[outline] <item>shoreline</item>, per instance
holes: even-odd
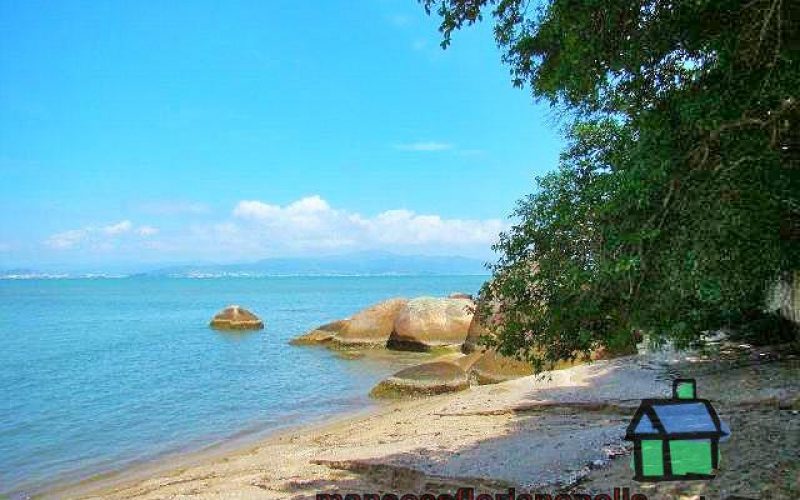
[[[334,415],[330,420],[286,428],[242,447],[222,447],[89,480],[48,491],[43,497],[76,498],[150,499],[182,497],[215,498],[314,499],[317,492],[362,493],[453,493],[460,487],[474,487],[476,493],[499,493],[513,487],[519,492],[608,494],[619,487],[642,493],[648,498],[726,498],[730,495],[757,498],[768,492],[775,498],[791,497],[800,491],[800,467],[795,450],[800,449],[800,363],[796,355],[757,353],[749,358],[733,360],[686,353],[663,353],[617,358],[550,372],[547,377],[530,376],[493,385],[473,386],[462,392],[384,403],[370,409]],[[700,395],[711,397],[722,419],[730,424],[734,437],[721,444],[723,467],[715,481],[682,481],[662,483],[636,483],[629,465],[630,445],[621,440],[640,399],[666,397],[671,393],[671,380],[677,376],[697,378]],[[766,435],[773,446],[763,446]]]
[[[262,446],[298,434],[322,431],[352,420],[368,417],[380,413],[383,408],[398,403],[378,401],[364,408],[355,408],[327,415],[318,415],[306,422],[286,425],[281,427],[244,432],[197,449],[169,452],[156,457],[127,465],[115,470],[93,474],[80,480],[68,479],[59,480],[32,493],[34,498],[47,498],[80,497],[118,489],[156,475],[164,474],[203,464],[207,462],[244,455]],[[321,421],[328,416],[332,421]]]
[[[603,446],[615,448],[622,444],[615,437],[623,424],[618,411],[628,412],[632,399],[649,396],[667,386],[657,379],[664,373],[650,360],[633,356],[588,364],[549,373],[550,379],[532,376],[493,385],[474,386],[463,392],[381,403],[369,408],[333,415],[330,420],[301,424],[269,433],[246,443],[225,443],[192,453],[184,453],[73,483],[65,483],[40,493],[41,498],[152,498],[181,494],[213,497],[225,493],[272,498],[314,498],[314,493],[349,484],[356,490],[374,487],[382,479],[369,472],[371,468],[412,482],[397,487],[413,488],[417,483],[433,477],[447,488],[460,484],[498,488],[505,485],[536,486],[560,484],[578,476],[588,462],[604,459]],[[510,436],[521,431],[540,433],[549,427],[562,426],[550,446],[541,442],[542,454],[530,455],[528,446],[512,443]],[[504,462],[484,463],[470,459],[446,460],[465,454],[476,457],[500,452],[513,455],[514,467]],[[564,412],[570,413],[570,422],[563,426]],[[553,414],[548,411],[549,404],[561,409]],[[522,422],[531,429],[517,429]],[[582,433],[582,439],[575,440],[575,433]],[[619,383],[636,378],[637,383]]]

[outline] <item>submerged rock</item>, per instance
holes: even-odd
[[[216,329],[227,330],[254,330],[263,329],[264,325],[261,319],[251,312],[237,305],[231,305],[219,312],[211,321],[209,326]]]
[[[389,338],[387,346],[394,349],[415,350],[428,350],[433,347],[442,346],[457,346],[463,343],[472,320],[474,303],[468,299],[421,297],[410,300],[399,312],[394,322],[394,328]]]
[[[456,364],[445,361],[436,361],[406,368],[385,379],[375,386],[370,393],[371,397],[382,398],[387,398],[407,396],[438,394],[463,390],[469,387],[467,376],[466,372]]]

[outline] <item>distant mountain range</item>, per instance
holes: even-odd
[[[0,279],[113,278],[133,276],[140,277],[177,277],[200,278],[230,277],[281,276],[326,276],[383,275],[482,275],[488,273],[482,261],[460,256],[441,256],[399,255],[381,252],[364,252],[332,256],[285,258],[270,258],[251,263],[235,264],[213,264],[177,265],[133,274],[105,273],[79,273],[42,271],[29,269],[0,270]]]
[[[247,264],[203,265],[194,266],[190,265],[168,267],[145,273],[150,276],[201,277],[233,276],[292,275],[465,275],[488,274],[481,260],[457,256],[437,256],[397,255],[389,253],[357,253],[334,256],[285,258],[270,258]]]

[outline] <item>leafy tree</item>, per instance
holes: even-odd
[[[800,110],[797,93],[800,88],[800,3],[786,0],[553,0],[535,5],[523,0],[420,0],[427,12],[441,16],[442,47],[448,46],[455,31],[491,15],[496,39],[516,86],[529,86],[534,96],[563,111],[568,120],[568,147],[562,154],[558,170],[539,179],[535,193],[520,201],[514,214],[518,222],[494,246],[501,255],[492,280],[483,287],[480,312],[493,334],[484,339],[506,353],[526,357],[539,369],[557,361],[586,354],[599,347],[615,350],[629,346],[637,331],[690,343],[704,330],[740,324],[761,314],[772,283],[800,267]]]

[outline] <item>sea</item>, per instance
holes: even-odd
[[[196,452],[235,440],[254,439],[287,427],[316,422],[379,404],[368,397],[369,390],[381,379],[406,366],[424,361],[426,353],[383,352],[354,360],[326,348],[288,345],[290,339],[320,324],[349,316],[361,309],[389,297],[444,296],[454,292],[476,293],[487,276],[298,276],[289,277],[218,278],[132,277],[113,279],[46,279],[0,280],[0,497],[23,498],[61,485],[119,471],[176,454]],[[215,313],[231,303],[246,307],[264,319],[265,330],[248,333],[224,333],[209,329],[208,323]]]

